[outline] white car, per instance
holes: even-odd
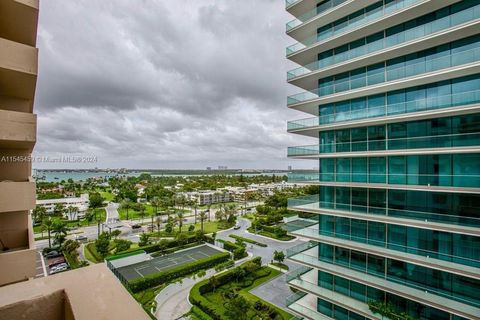
[[[241,228],[242,227],[238,224],[237,224],[234,226],[234,230],[237,230]]]
[[[68,265],[66,263],[62,263],[62,264],[57,265],[51,268],[50,270],[50,274],[54,274],[60,272],[68,270]]]

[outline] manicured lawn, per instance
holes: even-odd
[[[114,199],[114,195],[110,192],[106,191],[99,191],[100,195],[106,200],[104,201],[112,201]]]
[[[266,305],[267,305],[274,309],[278,314],[275,320],[286,320],[291,319],[292,315],[250,293],[249,291],[258,286],[276,277],[282,273],[280,271],[267,267],[263,267],[239,282],[233,281],[221,286],[214,291],[216,292],[208,292],[202,295],[205,298],[215,305],[215,309],[223,314],[227,311],[228,301],[229,303],[228,293],[233,289],[241,296],[251,303],[251,307],[247,310],[245,310],[248,316],[248,319],[254,319],[255,316],[260,316],[259,312],[253,308],[255,303],[259,301]]]
[[[203,223],[204,229],[204,233],[208,234],[210,233],[217,232],[221,230],[227,229],[233,226],[215,221],[213,221],[207,222],[209,221]],[[156,231],[151,233],[152,236],[156,236],[160,235],[162,237],[173,237],[177,235],[179,231],[179,227],[175,227],[172,232],[173,233],[167,233],[164,229],[160,231],[160,233],[156,232]],[[183,225],[182,229],[182,233],[189,233],[188,229],[190,225]],[[201,223],[198,223],[194,225],[195,227],[194,232],[198,230],[201,230]],[[162,229],[165,225],[166,224],[162,223],[161,227]]]
[[[280,268],[285,270],[289,270],[289,268],[286,264],[282,263],[275,262],[271,264],[273,265]]]
[[[84,248],[84,254],[86,259],[94,263],[99,263],[103,261],[97,251],[95,247],[94,241],[90,243],[86,244]]]
[[[155,213],[155,207],[151,205],[147,204],[143,204],[145,205],[145,209],[143,218],[146,219],[151,219],[151,215]],[[142,218],[141,213],[140,211],[136,211],[132,209],[128,209],[128,216],[129,220],[134,219],[140,219]],[[121,220],[126,220],[127,216],[127,210],[123,208],[119,208],[118,210],[120,217]],[[175,212],[183,212],[185,214],[191,212],[187,209],[175,209]],[[167,214],[159,216],[163,219],[167,219]],[[160,212],[165,212],[165,210],[161,208],[156,209]],[[173,211],[170,215],[172,218],[176,216],[176,213],[174,215]]]
[[[294,239],[294,237],[289,235],[287,235],[280,237],[278,236],[274,233],[263,230],[257,229],[256,235],[257,234],[268,237],[274,239],[282,241],[288,241]],[[255,229],[251,227],[247,229],[250,233],[255,234]]]

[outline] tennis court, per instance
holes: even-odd
[[[116,272],[120,273],[126,281],[131,281],[155,273],[169,269],[176,266],[188,263],[224,252],[222,251],[206,244],[181,251],[159,257],[153,259],[130,265],[118,268]]]

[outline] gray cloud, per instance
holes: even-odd
[[[42,1],[39,28],[40,69],[35,109],[39,116],[39,132],[36,154],[96,154],[99,159],[98,167],[170,168],[215,166],[223,163],[231,166],[260,168],[293,166],[314,167],[315,163],[286,160],[286,147],[290,145],[316,143],[311,139],[286,134],[286,120],[305,116],[288,110],[285,105],[287,91],[291,90],[285,82],[285,71],[291,67],[284,58],[285,46],[291,42],[284,33],[285,23],[289,19],[282,2],[275,0],[250,0],[238,1],[216,0],[149,1],[115,0],[103,1],[82,0],[78,1]]]

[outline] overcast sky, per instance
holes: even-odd
[[[38,118],[38,137],[34,155],[52,157],[63,155],[97,156],[98,164],[36,163],[37,168],[105,167],[150,168],[203,168],[210,166],[226,165],[232,168],[261,168],[314,167],[316,162],[286,159],[286,146],[316,143],[314,139],[286,133],[286,121],[309,116],[286,108],[286,95],[299,90],[286,84],[286,71],[293,66],[285,58],[285,46],[294,42],[285,35],[285,23],[292,18],[285,12],[283,0],[91,0],[59,1],[41,1],[38,43],[40,64],[35,107]]]

